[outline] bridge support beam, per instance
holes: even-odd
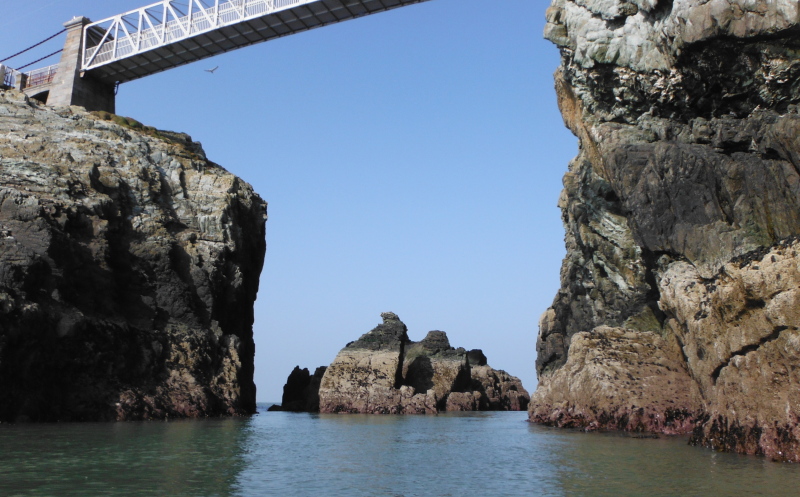
[[[113,84],[104,83],[91,77],[91,75],[81,75],[81,67],[83,28],[92,21],[84,17],[76,17],[64,24],[67,29],[67,37],[59,64],[57,75],[47,100],[47,105],[60,106],[79,105],[91,111],[100,111],[115,112],[115,89]]]

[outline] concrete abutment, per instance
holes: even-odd
[[[100,81],[81,71],[82,47],[84,27],[91,22],[87,17],[76,17],[64,24],[67,31],[67,36],[55,80],[52,85],[47,101],[47,105],[58,106],[66,106],[73,105],[82,106],[91,111],[100,111],[115,112],[115,85]]]

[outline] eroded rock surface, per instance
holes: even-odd
[[[331,365],[324,370],[318,393],[318,410],[323,413],[416,414],[431,414],[443,411],[504,410],[526,410],[530,397],[518,378],[488,366],[485,355],[478,349],[469,351],[451,346],[445,332],[432,330],[421,342],[413,342],[408,338],[406,325],[393,312],[380,314],[384,322],[340,351]],[[286,390],[301,370],[297,367],[287,382]],[[284,411],[287,402],[284,394]]]
[[[602,428],[647,429],[669,432],[694,430],[695,443],[789,460],[800,460],[795,430],[799,406],[791,399],[792,375],[776,373],[776,362],[789,371],[800,364],[789,352],[796,335],[789,288],[800,283],[788,268],[798,262],[785,247],[800,231],[800,85],[800,32],[797,2],[751,0],[554,0],[547,12],[546,36],[561,48],[562,64],[556,74],[556,88],[565,124],[580,138],[580,153],[570,164],[560,202],[566,233],[567,256],[562,267],[562,288],[540,321],[537,366],[541,385],[531,400],[531,419],[542,422]],[[755,274],[766,276],[771,259],[739,272],[736,260],[760,260],[767,252],[780,250],[783,269],[780,293],[771,294],[752,282]],[[645,391],[655,375],[689,386],[680,395],[649,398]],[[667,420],[667,399],[680,406],[680,422],[633,422],[631,405],[643,409],[646,419]],[[647,351],[641,363],[624,357],[632,349]],[[609,379],[615,375],[637,386],[629,391]],[[603,341],[621,332],[619,342]],[[605,391],[605,401],[589,392]],[[569,390],[570,380],[582,385]]]
[[[266,205],[245,182],[205,159],[201,146],[186,135],[114,124],[76,107],[54,109],[39,105],[14,91],[0,93],[0,254],[0,421],[113,420],[243,414],[255,412],[255,386],[253,382],[253,307],[265,250]]]
[[[408,342],[407,328],[394,313],[382,313],[383,323],[342,349],[324,374],[320,388],[320,412],[397,413],[402,397],[410,397],[407,391],[401,392],[403,358],[405,346]]]
[[[571,340],[569,358],[561,368],[537,389],[530,410],[530,419],[535,422],[566,427],[580,427],[590,429],[613,429],[681,434],[692,430],[700,409],[697,385],[690,379],[676,342],[668,343],[658,333],[633,331],[622,328],[598,327],[591,331],[575,334]]]
[[[682,342],[687,364],[701,390],[704,403],[703,415],[693,434],[692,442],[723,450],[762,454],[775,459],[798,460],[800,433],[798,418],[800,411],[800,263],[800,242],[791,238],[768,249],[755,252],[725,264],[712,278],[703,278],[693,266],[684,262],[670,263],[660,280],[661,302],[669,317],[665,326]]]

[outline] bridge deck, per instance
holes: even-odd
[[[158,3],[85,26],[82,70],[91,72],[92,76],[107,83],[126,82],[243,47],[323,26],[428,0],[188,0],[188,11],[178,11],[170,0]]]

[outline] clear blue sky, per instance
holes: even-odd
[[[380,323],[380,312],[395,311],[408,326],[411,339],[419,340],[432,329],[446,330],[452,345],[483,349],[491,365],[520,377],[529,391],[535,389],[535,345],[539,317],[558,291],[564,232],[556,205],[568,162],[577,152],[577,140],[564,128],[555,100],[552,75],[558,64],[558,49],[541,37],[547,0],[435,0],[257,45],[120,86],[116,112],[159,128],[186,132],[203,144],[209,158],[248,181],[269,204],[266,260],[256,307],[256,379],[259,401],[280,400],[283,383],[294,365],[312,368],[329,364],[343,346]],[[77,14],[97,20],[148,4],[134,0],[31,0],[4,4],[0,25],[0,59],[61,30],[61,24]],[[63,36],[9,63],[19,65],[61,48]],[[219,65],[214,75],[203,70]]]

